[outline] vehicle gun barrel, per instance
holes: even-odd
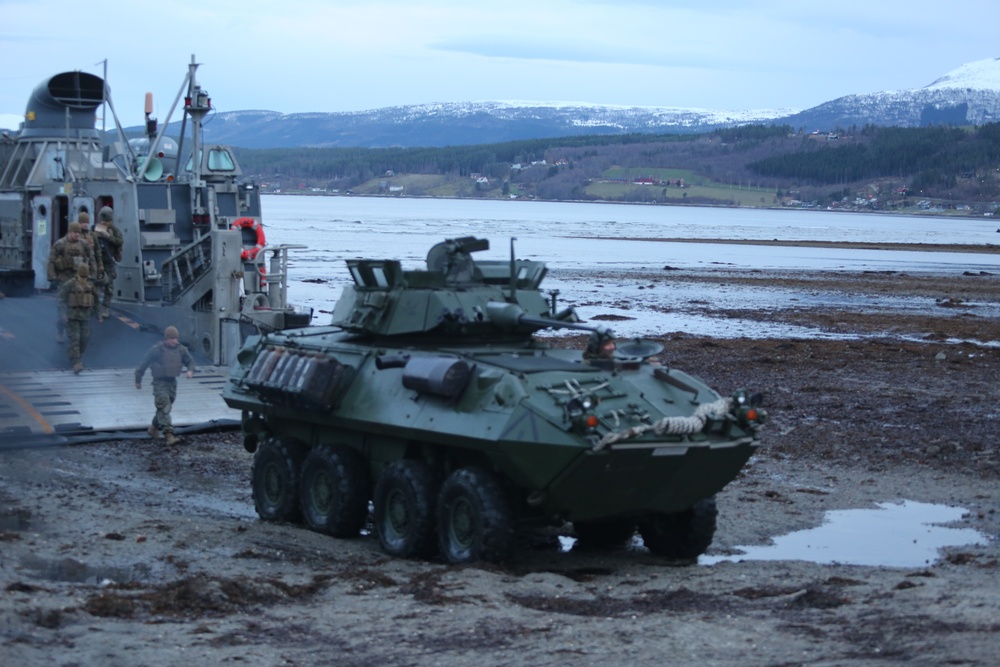
[[[505,329],[512,329],[520,325],[524,325],[536,327],[561,328],[566,328],[591,332],[596,331],[597,327],[569,320],[570,317],[575,317],[574,311],[567,309],[559,313],[559,317],[564,319],[534,316],[527,313],[518,305],[509,303],[491,302],[487,304],[487,314],[492,322]]]

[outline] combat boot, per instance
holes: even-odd
[[[72,368],[74,373],[75,374],[79,374],[84,368],[82,362],[77,361],[79,362],[74,363]]]
[[[151,438],[156,439],[160,438],[160,433],[155,425],[150,425],[147,430],[147,432]]]
[[[172,432],[166,432],[165,435],[165,441],[167,445],[175,445],[181,442],[180,438],[176,437]]]

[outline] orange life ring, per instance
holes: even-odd
[[[235,230],[240,229],[252,229],[256,235],[256,244],[253,248],[244,247],[241,253],[242,260],[254,260],[257,256],[264,248],[266,244],[266,240],[264,230],[262,224],[253,218],[247,217],[236,219],[231,225],[231,229]]]

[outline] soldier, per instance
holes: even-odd
[[[186,377],[192,379],[194,371],[194,360],[187,348],[179,342],[179,332],[175,326],[167,326],[164,332],[164,340],[153,345],[135,372],[135,385],[137,390],[141,388],[141,380],[147,368],[151,370],[154,400],[156,413],[147,431],[152,438],[158,439],[162,430],[167,445],[177,444],[181,440],[174,435],[170,412],[176,397],[177,379],[183,367],[187,368]]]
[[[95,278],[98,274],[98,266],[91,246],[80,238],[80,223],[75,221],[69,224],[67,234],[55,242],[52,247],[49,255],[47,267],[47,277],[49,281],[54,281],[57,288],[69,280],[75,277],[77,268],[81,264],[86,264],[89,269],[89,275]],[[57,342],[63,342],[65,338],[66,327],[63,318],[57,318]]]
[[[95,238],[91,233],[90,224],[90,215],[85,211],[81,211],[78,215],[77,221],[80,226],[80,239],[89,246],[94,256],[97,273],[90,275],[94,281],[99,283],[104,270],[102,259],[98,251],[97,244]]]
[[[617,348],[613,331],[605,327],[601,327],[591,333],[589,338],[587,347],[584,353],[584,358],[588,360],[609,360],[613,359]]]
[[[114,296],[114,285],[117,274],[116,269],[117,262],[121,260],[122,255],[123,237],[122,232],[113,224],[113,210],[106,206],[99,211],[98,222],[94,230],[99,250],[98,254],[103,264],[105,280],[103,287],[103,298],[99,308],[98,318],[100,322],[109,315],[109,306]]]
[[[79,374],[83,369],[82,356],[86,349],[90,338],[90,321],[98,302],[97,287],[91,279],[89,265],[82,262],[77,268],[75,277],[64,282],[60,287],[58,295],[59,311],[59,318],[69,333],[68,357],[74,373]]]

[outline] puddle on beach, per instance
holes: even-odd
[[[772,545],[735,547],[743,553],[723,556],[701,556],[698,564],[711,565],[725,561],[767,560],[799,560],[813,563],[894,567],[918,567],[932,564],[941,558],[940,549],[947,547],[982,545],[988,541],[987,536],[973,529],[948,527],[941,525],[959,520],[968,512],[963,508],[907,501],[899,503],[880,503],[877,509],[836,510],[827,513],[824,523],[818,527],[775,537]]]
[[[942,525],[960,520],[968,511],[963,508],[907,501],[897,503],[880,503],[877,509],[839,510],[827,512],[824,522],[818,527],[775,537],[771,546],[735,546],[740,553],[731,555],[698,557],[698,565],[713,565],[727,561],[805,561],[820,564],[829,564],[892,567],[919,567],[931,565],[941,558],[940,550],[947,547],[984,545],[990,538],[975,529],[949,527]],[[576,541],[573,537],[560,537],[560,552],[571,552]],[[645,549],[640,536],[636,534],[630,549]]]

